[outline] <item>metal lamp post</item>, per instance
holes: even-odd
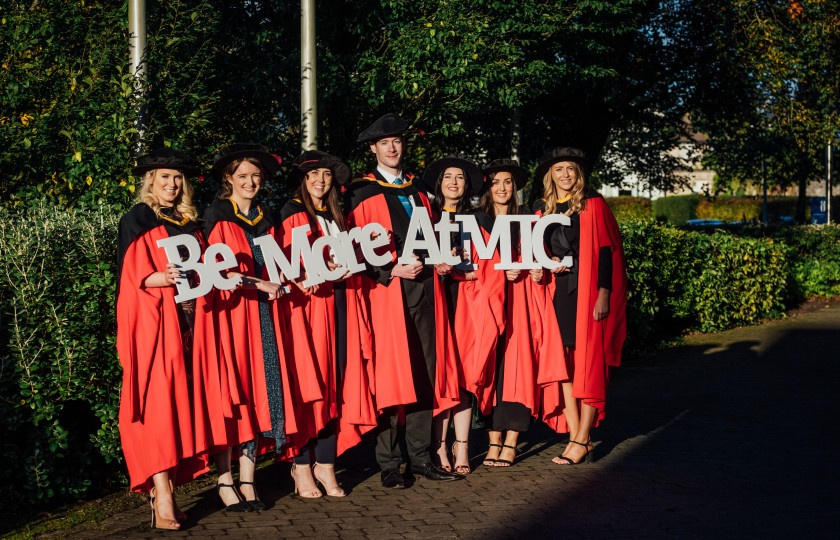
[[[302,150],[316,150],[318,145],[316,72],[315,19],[315,0],[301,0],[301,131],[302,139],[301,144]]]
[[[134,78],[135,95],[141,97],[145,94],[145,68],[143,61],[146,48],[146,0],[129,0],[128,9],[129,48],[130,56],[130,72]],[[137,154],[141,154],[142,137],[145,127],[145,107],[141,105],[137,112],[136,128],[138,132],[136,150]]]

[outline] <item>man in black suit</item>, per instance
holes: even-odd
[[[413,209],[428,204],[428,199],[414,184],[412,175],[402,173],[402,160],[404,144],[402,135],[407,128],[407,123],[396,115],[389,113],[379,119],[359,135],[358,142],[368,143],[371,151],[377,158],[377,167],[373,172],[353,182],[349,194],[348,215],[354,226],[363,226],[372,221],[381,222],[393,235],[392,252],[395,256],[392,262],[382,267],[369,266],[368,277],[376,281],[368,296],[374,344],[374,363],[394,362],[409,357],[411,382],[407,388],[410,395],[412,386],[416,400],[404,402],[404,434],[398,424],[398,407],[389,407],[380,420],[380,430],[377,437],[376,458],[382,470],[381,479],[384,487],[405,487],[405,481],[399,469],[403,460],[399,440],[404,439],[411,472],[432,480],[454,480],[462,477],[441,470],[432,464],[429,451],[431,441],[433,410],[435,405],[436,327],[442,327],[435,314],[435,277],[432,269],[420,263],[400,264],[395,258],[401,256]],[[406,383],[397,377],[392,381],[377,381],[377,385]]]

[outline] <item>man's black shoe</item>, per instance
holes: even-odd
[[[435,466],[431,463],[418,466],[411,466],[411,473],[422,476],[429,480],[442,481],[451,481],[463,479],[463,476],[447,472]]]
[[[398,469],[388,469],[381,472],[381,483],[384,488],[405,488],[405,481]]]

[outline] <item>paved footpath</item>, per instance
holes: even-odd
[[[61,534],[81,538],[127,537],[278,538],[306,537],[375,538],[548,538],[840,538],[840,479],[838,426],[840,371],[840,303],[834,302],[786,319],[714,335],[697,336],[655,358],[633,362],[615,372],[605,425],[595,433],[597,462],[577,467],[554,466],[549,459],[563,450],[566,439],[538,426],[531,430],[520,445],[521,457],[516,465],[506,470],[479,466],[487,446],[484,434],[475,430],[470,450],[475,470],[466,480],[454,483],[434,483],[422,479],[406,490],[384,491],[369,447],[360,448],[339,462],[339,479],[352,493],[345,499],[302,500],[293,496],[288,464],[275,464],[257,471],[261,494],[270,507],[262,512],[236,515],[220,511],[213,489],[202,490],[182,502],[192,521],[178,533],[148,530],[148,505],[112,516],[104,521]]]

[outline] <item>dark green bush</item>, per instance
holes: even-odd
[[[700,331],[716,331],[743,324],[754,324],[766,318],[780,316],[784,309],[788,290],[786,249],[769,240],[741,238],[724,232],[718,232],[712,235],[689,233],[691,240],[696,243],[703,257],[697,262],[701,270],[698,277],[692,281],[688,293],[697,327]]]
[[[120,478],[121,455],[117,423],[120,371],[115,352],[114,305],[116,216],[113,210],[62,212],[43,204],[41,208],[18,212],[0,210],[0,342],[6,344],[0,352],[0,417],[3,435],[0,447],[4,464],[0,477],[1,484],[14,489],[0,494],[4,509],[25,502],[77,498]]]
[[[721,197],[707,198],[699,201],[696,212],[696,217],[700,219],[715,219],[727,222],[743,221],[742,222],[763,220],[763,197],[759,196],[749,197]],[[767,204],[767,215],[768,221],[778,221],[782,216],[795,216],[796,197],[769,197]]]
[[[791,287],[786,248],[769,239],[742,238],[722,232],[711,235],[681,230],[651,222],[625,221],[620,224],[628,267],[628,339],[627,350],[630,354],[654,347],[662,340],[690,329],[713,331],[741,324],[754,324],[768,317],[778,316],[784,308]]]
[[[690,325],[691,306],[687,301],[687,289],[698,274],[699,254],[694,253],[694,244],[689,242],[690,233],[649,221],[623,221],[620,225],[627,264],[628,290],[628,334],[627,351],[644,351],[655,347],[662,339],[679,334]]]
[[[827,296],[840,295],[840,225],[811,226],[781,227],[769,230],[769,235],[777,241],[790,247],[791,272],[798,288],[797,293],[805,297],[817,295]]]
[[[713,198],[703,198],[698,203],[695,216],[699,219],[714,219],[726,222],[746,221],[756,221],[761,219],[761,207],[759,199],[751,197],[717,197]]]
[[[642,220],[652,219],[653,215],[650,199],[643,197],[634,197],[622,196],[620,197],[614,197],[606,198],[607,203],[617,220],[625,220],[629,219]]]
[[[681,225],[692,219],[697,218],[696,209],[700,200],[700,196],[695,193],[690,195],[668,196],[657,199],[652,202],[654,216],[658,219],[663,218],[671,225]]]

